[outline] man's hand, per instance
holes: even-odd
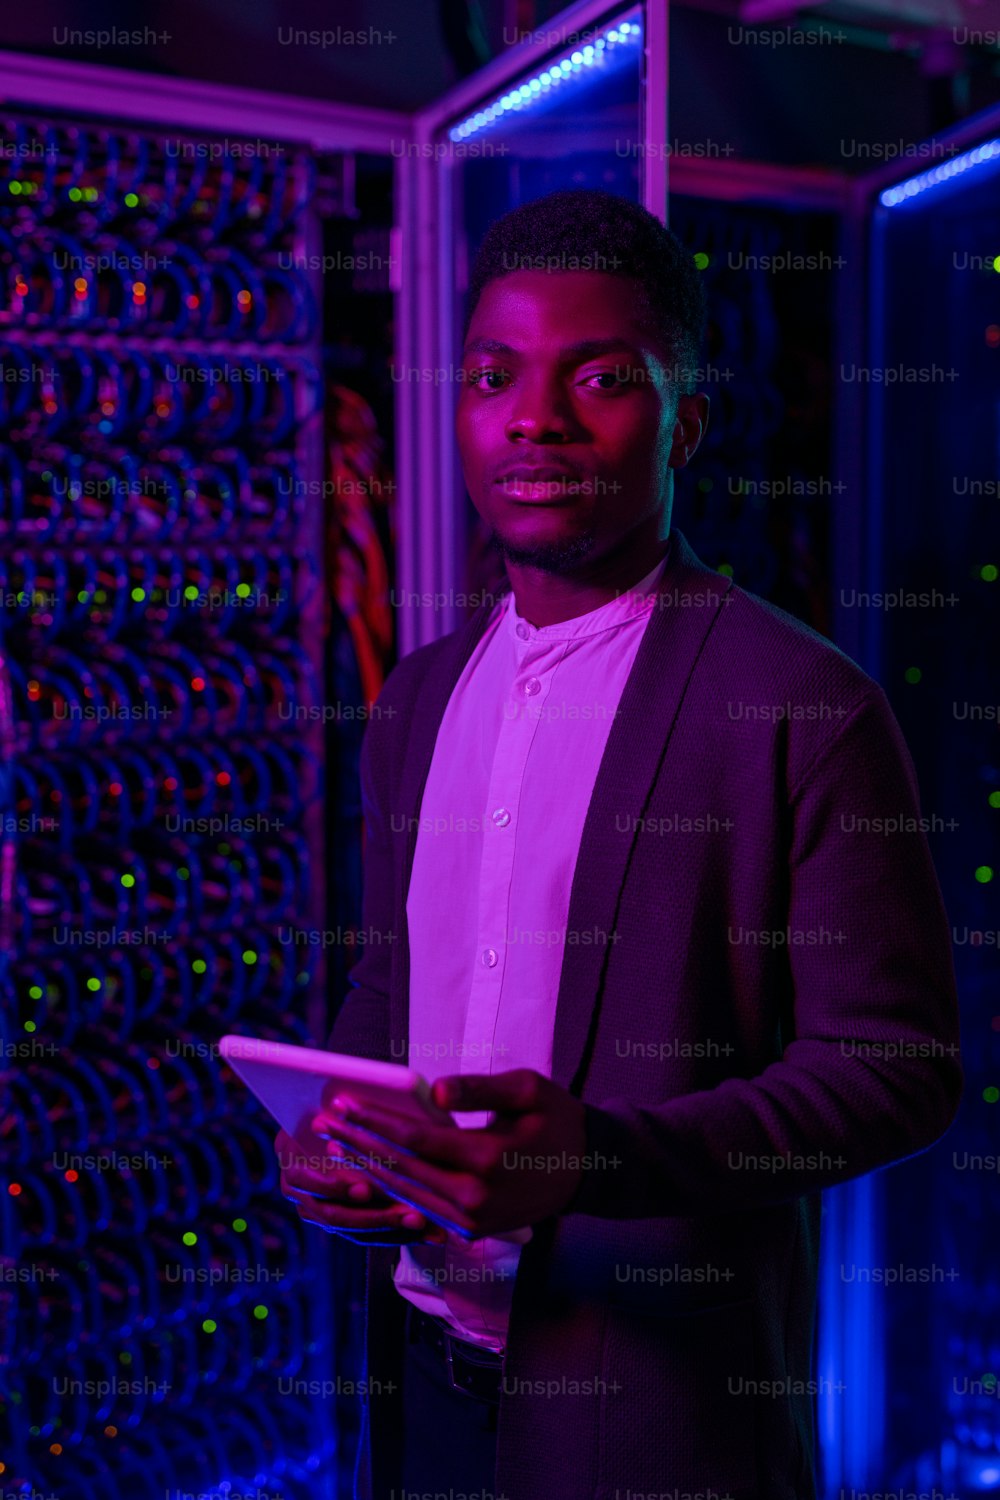
[[[562,1211],[573,1196],[581,1178],[586,1143],[584,1106],[576,1097],[535,1070],[517,1069],[494,1075],[459,1075],[437,1080],[432,1091],[434,1102],[445,1110],[495,1112],[493,1123],[479,1129],[416,1123],[343,1097],[325,1112],[334,1121],[329,1134],[351,1149],[352,1161],[378,1185],[401,1188],[414,1205],[442,1215],[476,1239],[532,1225]],[[398,1147],[391,1167],[385,1163],[384,1146]]]
[[[282,1170],[280,1180],[282,1194],[295,1204],[302,1222],[314,1224],[362,1245],[400,1245],[416,1242],[443,1243],[446,1232],[429,1223],[417,1210],[390,1198],[376,1187],[357,1168],[338,1165],[333,1155],[319,1159],[311,1158],[302,1146],[282,1130],[275,1139],[275,1147]],[[327,1129],[329,1124],[322,1115],[313,1122],[314,1128]]]

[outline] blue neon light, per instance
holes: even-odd
[[[1000,139],[994,139],[928,171],[917,175],[881,193],[879,202],[886,207],[893,207],[940,185],[959,174],[981,166],[1000,156]]]
[[[587,76],[587,70],[604,66],[612,57],[641,43],[643,30],[637,22],[625,20],[619,22],[598,35],[593,43],[573,50],[512,90],[498,97],[491,103],[467,118],[448,132],[451,141],[461,141],[494,123],[508,113],[518,112],[542,99],[550,97],[567,82]]]
[[[817,1373],[820,1384],[817,1419],[823,1482],[818,1493],[827,1496],[847,1494],[849,1480],[860,1491],[872,1489],[874,1477],[885,1470],[886,1357],[884,1296],[876,1285],[858,1282],[845,1294],[843,1266],[884,1264],[884,1227],[878,1178],[872,1173],[824,1192],[821,1237]]]

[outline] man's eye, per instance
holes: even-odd
[[[507,372],[501,369],[491,367],[479,370],[471,371],[469,377],[469,382],[472,387],[479,390],[494,391],[503,388],[500,384],[490,384],[484,387],[480,384],[480,380],[496,378],[499,382],[507,377]]]
[[[618,367],[611,369],[595,372],[583,378],[583,384],[593,389],[608,391],[624,388],[633,382],[633,372],[627,368]],[[468,383],[472,388],[486,393],[500,391],[510,379],[509,372],[503,368],[488,367],[469,371]],[[595,386],[594,381],[602,383]]]
[[[604,390],[611,390],[629,384],[631,379],[631,372],[625,369],[614,369],[597,372],[585,377],[585,385],[592,381],[597,380],[607,382],[596,388]]]

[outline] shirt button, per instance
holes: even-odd
[[[516,629],[516,634],[520,639],[525,640],[529,638],[529,628],[522,622],[517,624]]]
[[[510,821],[510,814],[508,810],[504,808],[499,808],[493,812],[492,818],[496,826],[499,828],[505,827]]]
[[[496,950],[492,948],[486,948],[482,954],[482,961],[485,967],[494,967],[498,960],[498,955]]]
[[[524,691],[525,690],[526,695],[532,696],[536,694],[540,691],[541,685],[540,681],[536,677],[532,677],[526,680]]]

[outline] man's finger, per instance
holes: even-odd
[[[539,1107],[544,1080],[535,1070],[523,1068],[492,1075],[475,1074],[453,1075],[435,1080],[432,1091],[434,1102],[444,1109],[463,1111],[495,1110],[522,1113]]]
[[[299,1209],[300,1216],[310,1222],[347,1228],[352,1230],[398,1227],[404,1214],[410,1210],[399,1204],[395,1204],[390,1208],[371,1208],[357,1207],[352,1204],[332,1203],[312,1196],[300,1190],[294,1189],[284,1195]]]
[[[471,1236],[474,1228],[473,1215],[482,1208],[488,1190],[483,1179],[470,1173],[439,1168],[415,1156],[400,1156],[400,1170],[394,1171],[378,1164],[378,1157],[373,1157],[367,1170],[375,1184],[388,1194],[410,1205],[418,1211],[445,1218],[461,1232]],[[360,1162],[364,1159],[360,1151],[355,1151],[355,1160]]]
[[[288,1185],[333,1198],[345,1197],[353,1185],[368,1182],[367,1177],[359,1171],[351,1159],[326,1150],[309,1154],[298,1148],[299,1154],[294,1157],[279,1152],[279,1162],[282,1187]]]
[[[486,1168],[492,1159],[493,1149],[484,1129],[463,1128],[413,1121],[366,1104],[355,1108],[349,1116],[326,1117],[324,1138],[336,1144],[350,1139],[358,1144],[369,1157],[380,1155],[380,1165],[406,1174],[409,1169],[403,1153],[411,1153],[429,1162],[465,1171],[477,1171]],[[348,1157],[353,1165],[359,1159],[355,1152]]]
[[[385,1151],[386,1142],[382,1136],[350,1121],[344,1121],[336,1130],[335,1147],[349,1151],[352,1163],[377,1183],[406,1189],[417,1184],[452,1202],[460,1202],[473,1182],[480,1184],[488,1176],[497,1156],[496,1139],[485,1131],[447,1130],[443,1132],[449,1139],[438,1147],[447,1160],[431,1160],[432,1153],[421,1133],[411,1137],[418,1143],[410,1150]],[[435,1134],[433,1126],[427,1133],[430,1138]],[[419,1126],[416,1131],[423,1132],[428,1127]]]

